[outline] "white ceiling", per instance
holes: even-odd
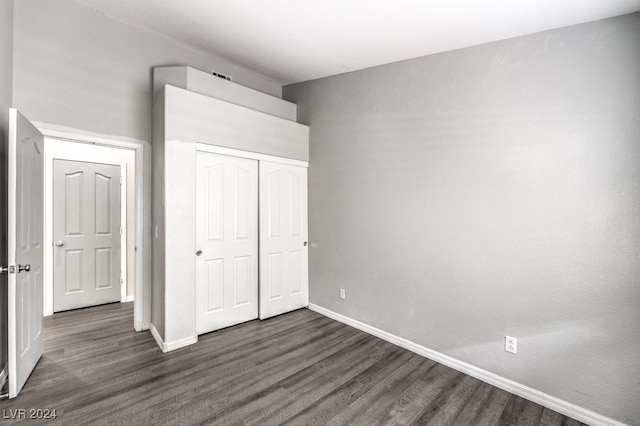
[[[224,58],[258,72],[282,84],[294,83],[426,55],[629,13],[640,10],[640,0],[178,0],[75,0],[121,21],[166,35],[193,47]]]

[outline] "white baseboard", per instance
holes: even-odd
[[[133,294],[131,295],[126,296],[126,299],[121,303],[132,302],[134,301],[134,296]]]
[[[166,347],[166,351],[165,352],[171,351],[184,347],[194,344],[198,342],[198,337],[197,335],[193,335],[176,341],[170,342],[165,343]]]
[[[325,308],[312,303],[307,307],[311,310],[377,337],[461,372],[504,390],[577,420],[595,426],[625,426],[624,424],[584,408],[578,406],[485,370],[472,365],[390,333]]]
[[[150,325],[149,329],[156,342],[162,351],[163,352],[167,352],[165,349],[166,344],[153,324],[150,324]]]
[[[165,342],[162,338],[157,330],[153,324],[149,324],[149,329],[156,342],[162,351],[164,353],[178,349],[198,342],[198,335],[191,336],[178,340],[171,342]]]
[[[134,321],[134,329],[136,332],[145,331],[150,329],[150,325],[151,324],[138,321]]]

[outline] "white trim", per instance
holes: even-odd
[[[128,278],[128,273],[130,266],[128,260],[129,252],[127,223],[128,219],[127,202],[129,190],[135,191],[135,187],[127,187],[127,161],[132,165],[135,174],[135,153],[131,150],[110,147],[73,141],[45,137],[45,180],[44,191],[45,195],[44,222],[44,266],[44,308],[43,312],[44,316],[52,315],[54,311],[53,296],[54,292],[53,279],[54,258],[53,239],[54,228],[53,219],[53,165],[56,160],[66,160],[115,165],[120,167],[120,178],[122,183],[120,187],[121,210],[120,214],[122,231],[120,240],[121,254],[121,278],[120,301],[125,302],[127,298]],[[132,285],[135,287],[135,280]]]
[[[157,330],[153,324],[150,324],[149,329],[149,330],[162,352],[166,352],[165,345],[165,344],[162,338]]]
[[[83,131],[62,126],[38,122],[33,123],[46,137],[122,148],[135,150],[136,221],[136,270],[134,308],[134,329],[137,331],[148,330],[151,316],[151,250],[152,246],[151,229],[151,146],[149,142],[130,138],[116,137],[108,135],[89,134]]]
[[[121,270],[120,275],[121,283],[121,298],[120,296],[121,303],[126,301],[129,283],[128,278],[130,265],[128,259],[129,252],[128,241],[128,230],[127,226],[128,218],[128,212],[127,195],[128,191],[127,174],[127,163],[125,162],[120,164],[120,171],[121,215],[121,231]],[[135,165],[135,153],[133,153],[133,165]],[[135,281],[133,285],[135,289]]]
[[[153,324],[149,324],[149,329],[156,342],[162,351],[164,353],[197,343],[198,339],[197,335],[190,336],[176,341],[170,342],[164,342],[162,338],[157,330]]]
[[[135,149],[140,147],[141,145],[148,144],[148,142],[140,140],[125,138],[115,138],[108,135],[100,135],[83,133],[82,131],[74,129],[69,129],[59,130],[60,126],[34,121],[33,123],[44,136],[57,139],[79,142],[82,142],[108,146],[118,146],[124,148]]]
[[[600,426],[625,426],[624,424],[589,410],[503,377],[423,346],[408,340],[320,306],[310,302],[308,308],[325,316],[348,325],[442,364],[492,385],[584,423]]]
[[[200,151],[218,154],[262,161],[267,161],[275,163],[298,166],[308,168],[308,162],[304,161],[275,156],[253,152],[223,147],[200,142],[196,142],[196,151]]]
[[[125,299],[123,299],[122,303],[133,302],[135,299],[135,295],[133,294],[131,295],[127,295]]]
[[[167,352],[171,351],[194,344],[198,342],[198,335],[193,335],[176,341],[170,342],[166,342],[165,344],[166,350],[163,352]]]

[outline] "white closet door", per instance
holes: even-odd
[[[258,317],[258,161],[203,152],[196,153],[196,325],[198,335],[254,319]]]
[[[303,167],[260,161],[260,318],[263,319],[308,306],[308,238],[307,227],[308,223],[307,212],[307,169]]]

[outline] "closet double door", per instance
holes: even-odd
[[[263,319],[308,306],[307,191],[307,168],[299,166],[197,151],[196,159],[196,326],[198,335],[258,318]]]

